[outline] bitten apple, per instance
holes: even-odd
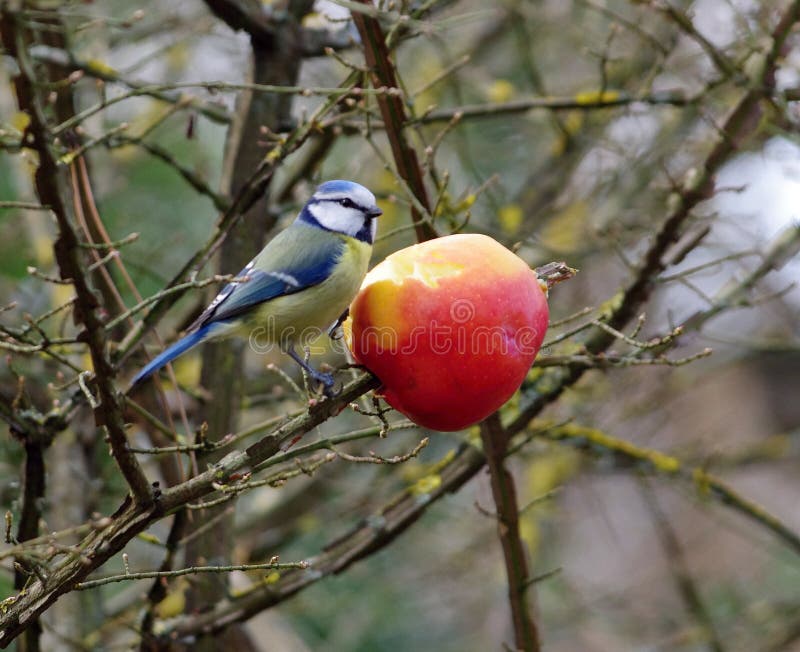
[[[442,431],[458,430],[479,422],[503,405],[521,385],[541,345],[548,323],[548,307],[545,292],[532,269],[521,259],[489,236],[473,234],[460,234],[435,239],[400,250],[384,260],[369,273],[352,304],[345,336],[354,358],[378,377],[382,384],[380,392],[387,402],[419,425]]]

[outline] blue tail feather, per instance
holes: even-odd
[[[207,324],[190,334],[177,341],[165,350],[150,362],[136,374],[132,381],[132,386],[147,378],[154,373],[182,354],[209,338],[214,324]]]

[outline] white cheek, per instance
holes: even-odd
[[[359,230],[364,219],[358,210],[345,208],[337,204],[329,203],[318,203],[310,206],[309,210],[322,226],[332,231],[346,234],[351,236],[355,236]]]
[[[373,218],[371,221],[370,227],[371,237],[371,243],[374,243],[377,231],[377,219]]]

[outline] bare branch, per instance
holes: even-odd
[[[104,326],[97,312],[97,299],[85,276],[80,256],[79,242],[72,226],[69,207],[71,195],[67,180],[50,148],[51,142],[48,123],[34,83],[35,78],[27,52],[28,45],[15,15],[4,9],[0,15],[0,27],[3,42],[10,54],[16,58],[20,71],[14,81],[20,108],[28,112],[31,119],[29,129],[33,139],[32,146],[38,153],[39,163],[36,172],[36,189],[42,204],[52,207],[59,229],[59,236],[54,248],[62,279],[71,279],[76,293],[76,306],[85,327],[85,338],[91,354],[100,402],[94,412],[97,425],[107,429],[114,457],[130,487],[136,501],[145,504],[152,499],[151,487],[134,455],[128,449],[120,403],[113,385],[114,370],[106,356],[106,342]]]
[[[430,206],[420,167],[415,150],[410,145],[404,133],[407,122],[404,104],[398,92],[388,93],[392,90],[399,91],[395,68],[391,61],[381,26],[376,19],[358,11],[353,11],[352,16],[362,40],[366,61],[371,71],[372,83],[376,91],[383,89],[387,91],[378,95],[378,102],[387,132],[399,175],[407,182],[414,196],[430,215]],[[434,227],[422,218],[422,213],[412,206],[411,216],[419,242],[437,237]],[[363,0],[363,4],[368,4],[367,0]]]
[[[527,652],[537,652],[541,649],[538,630],[531,612],[530,593],[531,578],[529,574],[525,548],[520,536],[519,523],[519,513],[513,477],[505,467],[505,459],[508,451],[509,437],[508,432],[502,426],[499,414],[495,413],[481,424],[481,438],[491,481],[492,492],[496,506],[498,535],[502,545],[508,583],[508,594],[515,634],[515,648]]]

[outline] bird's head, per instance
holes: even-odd
[[[377,225],[375,219],[383,213],[377,206],[375,197],[368,189],[357,183],[343,180],[332,180],[320,185],[305,206],[299,217],[301,221],[326,230],[347,235],[368,243],[373,244]]]

